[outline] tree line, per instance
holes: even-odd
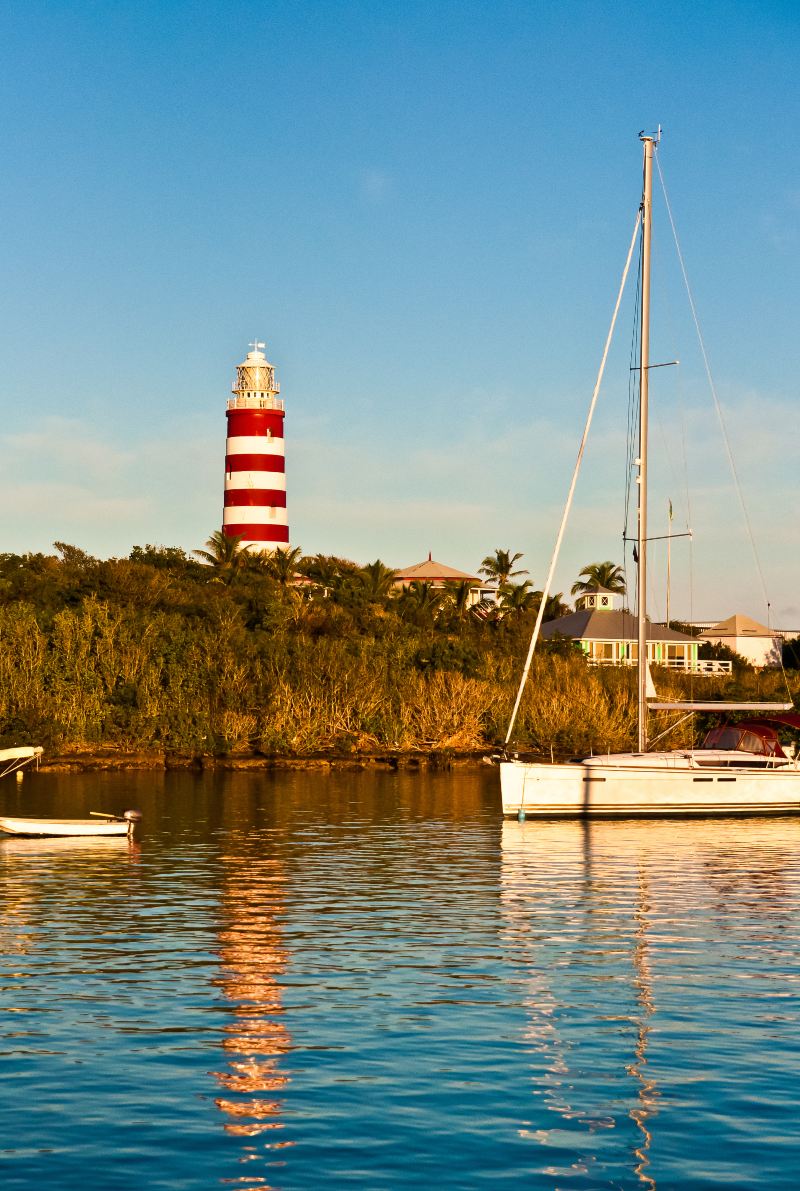
[[[244,752],[273,755],[484,749],[502,740],[541,595],[517,565],[522,555],[499,550],[484,558],[480,572],[496,587],[497,601],[471,606],[463,584],[442,590],[421,582],[398,590],[394,571],[379,560],[362,566],[344,558],[287,550],[265,555],[243,552],[236,541],[214,533],[201,551],[188,553],[178,547],[136,546],[125,559],[97,559],[72,544],[56,543],[54,554],[0,554],[0,735],[3,744],[40,743],[50,752],[104,746],[185,756]],[[633,738],[633,702],[629,673],[587,667],[580,649],[569,641],[542,643],[519,717],[519,744],[548,751],[627,747]],[[568,606],[555,594],[546,610],[549,619]]]

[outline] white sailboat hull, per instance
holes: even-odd
[[[755,757],[748,763],[740,753],[729,758],[719,753],[717,765],[708,754],[699,762],[695,752],[664,754],[623,754],[605,759],[596,757],[578,763],[552,764],[509,761],[500,763],[503,815],[516,818],[522,811],[526,817],[582,817],[667,816],[800,813],[800,770],[792,764],[780,768],[761,765]]]
[[[0,816],[0,831],[10,835],[50,837],[126,836],[130,830],[130,824],[124,819],[115,820],[79,819],[65,820]]]

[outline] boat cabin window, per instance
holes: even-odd
[[[759,755],[783,757],[785,755],[779,743],[776,732],[768,726],[748,727],[741,725],[725,725],[713,729],[708,733],[702,745],[703,749],[734,750]]]

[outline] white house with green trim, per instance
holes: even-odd
[[[596,588],[586,592],[576,600],[576,611],[542,625],[541,638],[549,639],[559,636],[574,640],[579,644],[590,664],[603,665],[635,665],[638,659],[638,631],[636,617],[622,606],[623,595],[601,588]],[[730,672],[731,663],[698,659],[698,639],[647,620],[647,660],[652,664],[697,674]]]

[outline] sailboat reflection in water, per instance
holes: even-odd
[[[281,1060],[292,1048],[292,1040],[284,1022],[280,976],[286,968],[287,956],[278,919],[284,904],[284,875],[280,862],[239,856],[223,858],[226,871],[222,909],[225,924],[220,933],[220,961],[222,972],[218,985],[232,1005],[233,1019],[225,1028],[224,1051],[230,1059],[226,1070],[214,1073],[226,1094],[215,1101],[227,1118],[225,1132],[246,1139],[283,1129],[281,1091],[289,1082],[289,1076],[281,1067]],[[272,1150],[284,1148],[294,1143],[277,1138],[265,1148]],[[257,1160],[258,1150],[248,1146],[243,1161]],[[253,1185],[265,1186],[263,1178],[253,1176]]]
[[[506,821],[502,824],[500,897],[504,950],[518,974],[522,1007],[517,1031],[526,1052],[530,1098],[517,1127],[519,1137],[535,1146],[537,1169],[557,1180],[588,1178],[590,1186],[676,1184],[675,1138],[685,1136],[689,1118],[697,1154],[709,1181],[741,1184],[724,1146],[716,1145],[713,1120],[738,1121],[744,1086],[750,1136],[767,1136],[782,1110],[793,1121],[786,1099],[787,1026],[794,1026],[800,887],[800,821],[793,819],[715,820],[713,833],[705,821]]]
[[[522,1122],[518,1134],[542,1147],[545,1173],[556,1179],[600,1175],[611,1159],[632,1170],[637,1181],[654,1190],[657,1184],[650,1173],[651,1120],[658,1112],[659,1091],[648,1065],[648,1041],[656,1006],[651,964],[650,924],[651,904],[645,837],[620,824],[598,825],[559,822],[528,824],[504,822],[502,834],[502,905],[510,951],[525,964],[525,1038],[531,1055],[533,1112],[537,1105],[548,1113]],[[587,1024],[591,1035],[604,1038],[601,1052],[587,1048]],[[620,1072],[630,1076],[629,1094],[620,1093]],[[636,1127],[634,1135],[624,1125],[625,1116]]]
[[[650,910],[649,878],[646,865],[639,863],[637,877],[637,901],[634,913],[636,928],[632,957],[638,1011],[636,1015],[636,1038],[634,1060],[626,1070],[639,1084],[636,1104],[631,1107],[629,1114],[640,1132],[641,1138],[634,1151],[637,1161],[634,1172],[640,1180],[653,1189],[656,1181],[646,1172],[650,1164],[649,1151],[653,1137],[647,1121],[657,1112],[659,1093],[655,1080],[647,1067],[647,1052],[652,1017],[656,1010],[650,954]]]

